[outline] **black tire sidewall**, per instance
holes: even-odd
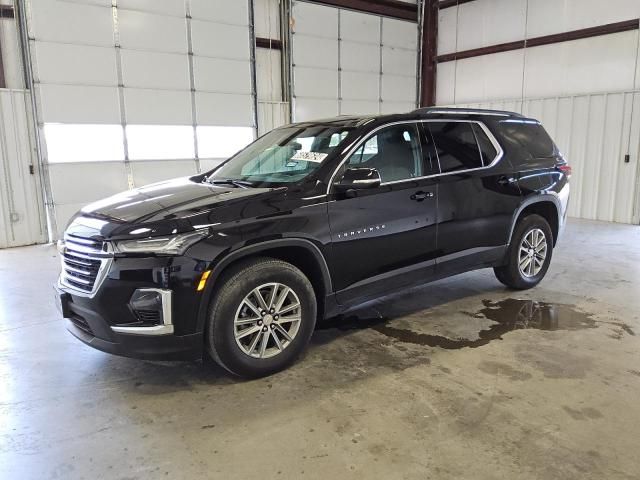
[[[224,279],[224,284],[216,293],[209,312],[207,335],[207,346],[214,359],[233,374],[248,378],[265,376],[281,370],[291,364],[304,350],[315,328],[317,305],[312,285],[302,272],[292,265],[282,261],[269,259],[263,259],[252,263]],[[234,333],[234,320],[237,309],[245,296],[258,286],[275,281],[287,286],[295,292],[301,302],[301,323],[298,333],[290,344],[280,353],[271,358],[261,359],[254,358],[244,353],[236,343]]]

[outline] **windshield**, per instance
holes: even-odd
[[[277,129],[260,138],[211,173],[206,181],[235,181],[246,182],[254,186],[270,186],[274,184],[285,184],[298,182],[316,170],[331,151],[339,145],[347,135],[350,129],[345,127],[318,126],[302,127],[294,126]]]

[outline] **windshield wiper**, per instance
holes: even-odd
[[[230,185],[241,188],[247,188],[254,187],[252,183],[247,181],[232,179],[217,179],[208,177],[203,180],[209,183],[215,185]]]

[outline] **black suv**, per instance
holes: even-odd
[[[62,270],[57,287],[58,303],[72,333],[86,344],[110,353],[143,358],[168,359],[200,359],[205,351],[230,372],[249,377],[267,375],[288,366],[306,347],[318,319],[332,317],[357,304],[391,292],[474,269],[493,267],[497,278],[511,289],[530,289],[543,279],[567,213],[570,168],[539,122],[512,112],[431,108],[398,115],[344,117],[289,125],[271,131],[208,173],[145,186],[86,206],[72,219],[59,246]]]

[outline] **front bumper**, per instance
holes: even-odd
[[[186,256],[156,258],[151,257],[135,258],[114,258],[103,279],[90,294],[80,292],[59,280],[56,285],[57,302],[63,317],[68,319],[68,330],[81,341],[99,350],[118,355],[137,358],[163,360],[190,360],[202,358],[203,349],[203,334],[198,318],[202,294],[195,289],[207,263]],[[140,311],[132,305],[136,296],[141,298],[142,308],[153,308],[155,312],[150,310]],[[155,316],[149,317],[141,314],[151,312]],[[155,303],[148,300],[148,296],[155,297]]]
[[[68,321],[67,327],[68,331],[85,344],[102,351],[117,355],[144,359],[165,360],[192,360],[202,358],[202,334],[198,333],[183,335],[173,335],[173,324],[167,323],[158,326],[144,327],[110,325],[107,319],[82,302],[83,298],[75,296],[59,284],[55,288],[61,312]],[[170,314],[163,317],[170,322],[172,317]],[[166,306],[171,307],[170,301]]]

